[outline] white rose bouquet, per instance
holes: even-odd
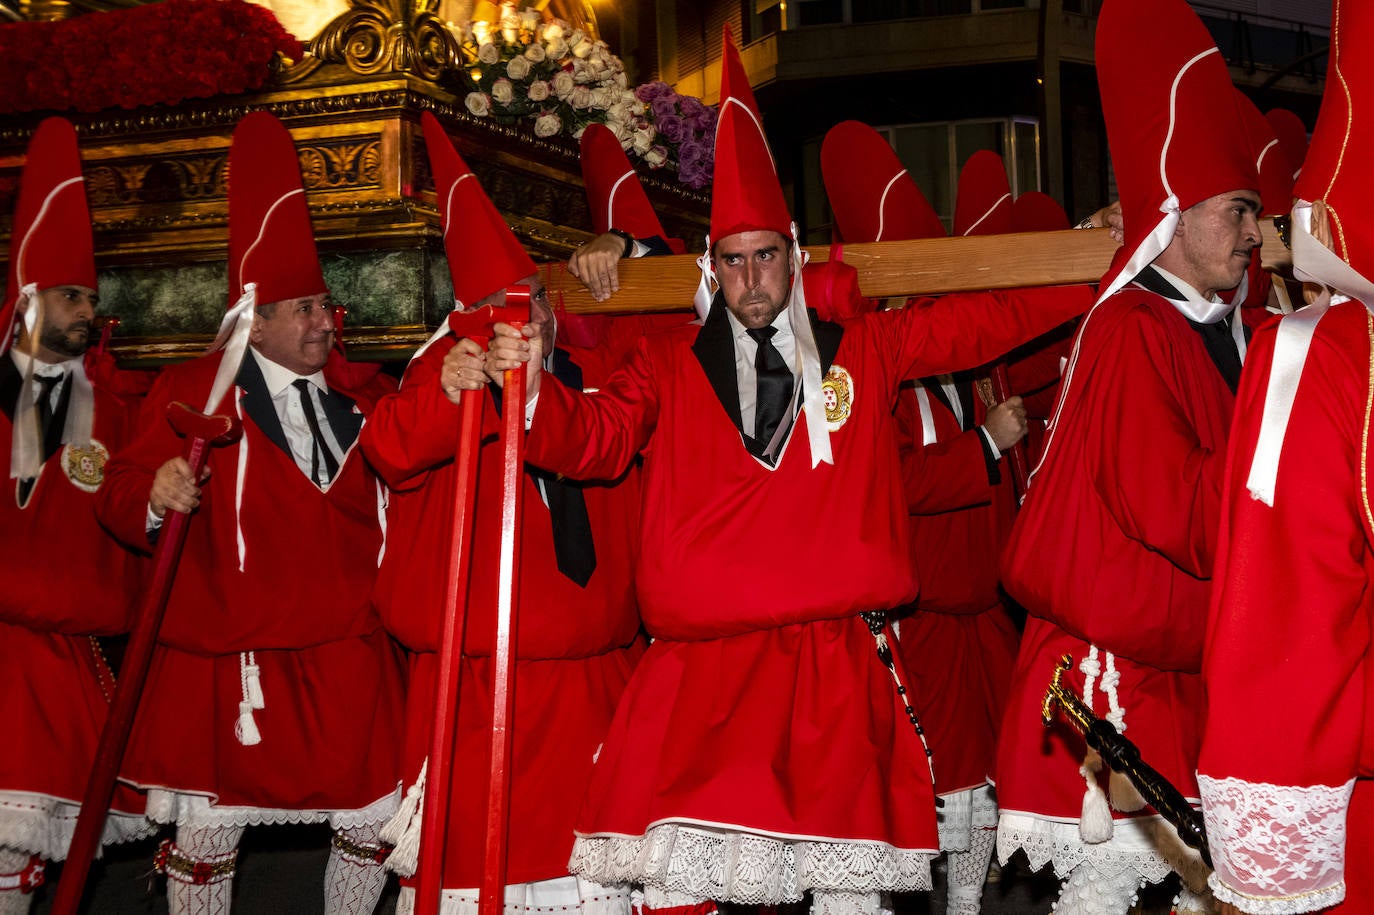
[[[462,50],[464,67],[460,74],[466,85],[465,107],[474,117],[489,117],[504,123],[530,122],[536,136],[547,139],[564,133],[578,138],[589,123],[604,123],[614,132],[627,152],[651,168],[677,170],[680,181],[696,188],[709,184],[715,113],[696,99],[679,96],[661,82],[629,89],[624,65],[606,43],[538,9],[520,9],[506,0],[496,22],[475,21],[464,27],[449,25]]]

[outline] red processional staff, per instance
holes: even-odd
[[[436,915],[442,895],[464,637],[469,589],[477,468],[485,391],[468,390],[460,398],[460,432],[455,458],[456,480],[434,712],[422,806],[415,909],[417,915]],[[535,273],[534,265],[516,241],[435,118],[426,112],[421,121],[436,187],[457,305],[493,299],[504,289],[504,304],[455,311],[448,317],[448,333],[486,345],[497,322],[521,327],[530,317],[530,286],[517,284]],[[497,915],[504,908],[512,764],[516,613],[518,605],[521,493],[524,457],[525,372],[505,372],[501,434],[503,444],[501,525],[491,710],[492,740],[479,908],[483,915]],[[453,269],[458,263],[482,264],[470,270]]]
[[[108,716],[96,754],[62,877],[59,881],[52,911],[72,915],[78,910],[89,869],[97,848],[147,676],[156,640],[186,537],[191,515],[169,509],[154,554],[154,571],[129,639]],[[200,479],[211,448],[235,442],[241,431],[237,417],[203,414],[182,403],[169,404],[165,418],[186,441],[185,454],[193,479]]]
[[[422,812],[416,907],[418,915],[438,912],[441,894],[464,635],[475,507],[477,466],[486,391],[466,389],[461,396],[460,432],[455,461],[457,473],[439,661],[435,714]],[[497,912],[503,906],[508,832],[514,672],[513,636],[518,602],[519,523],[524,452],[524,410],[508,409],[504,411],[500,433],[503,441],[500,581],[495,632],[492,723],[493,733],[488,806],[479,908],[483,912]],[[497,321],[519,326],[529,318],[529,286],[507,287],[505,307],[488,306],[469,312],[454,311],[447,321],[453,336],[486,344]],[[503,378],[506,403],[523,404],[525,395],[525,372],[508,370]]]

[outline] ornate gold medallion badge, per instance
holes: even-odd
[[[830,431],[836,431],[844,425],[850,415],[853,399],[853,381],[851,376],[842,366],[832,364],[822,383],[822,389],[827,426]]]
[[[81,449],[69,444],[64,448],[62,456],[62,465],[64,473],[73,485],[86,492],[95,493],[103,482],[105,465],[109,458],[108,448],[93,438],[89,447]]]

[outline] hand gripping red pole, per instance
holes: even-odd
[[[1029,467],[1024,437],[1011,446],[1009,458],[1017,494],[1021,497],[1025,496],[1029,480]],[[1000,404],[1012,396],[1007,370],[1004,363],[997,363],[991,368],[990,377],[994,397]]]
[[[151,661],[151,657],[185,541],[190,515],[175,511],[167,511],[154,554],[154,571],[130,636],[107,719],[99,743],[74,834],[51,910],[60,915],[76,915],[91,863],[96,852]],[[199,480],[211,447],[227,444],[237,439],[242,431],[237,417],[201,414],[183,403],[173,402],[167,406],[166,416],[173,429],[187,440],[184,457],[189,462],[193,479]]]
[[[455,457],[456,477],[446,593],[434,711],[435,724],[430,745],[422,812],[415,909],[416,915],[435,915],[439,910],[447,834],[447,825],[461,670],[461,655],[465,627],[482,411],[486,393],[479,390],[464,391],[460,403],[460,431]],[[528,292],[523,309],[514,304],[510,289],[506,308],[488,306],[468,312],[453,312],[449,317],[449,328],[456,338],[469,337],[485,347],[498,320],[517,325],[528,318]],[[523,421],[523,408],[516,411]]]

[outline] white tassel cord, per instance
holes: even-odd
[[[422,825],[422,816],[427,767],[427,758],[422,766],[414,784],[409,788],[396,813],[381,829],[380,839],[394,847],[385,863],[385,867],[403,877],[413,877],[418,867],[418,857]]]
[[[1096,750],[1089,747],[1079,771],[1085,782],[1085,792],[1082,804],[1079,826],[1080,836],[1086,844],[1099,844],[1112,838],[1114,831],[1113,819],[1106,795],[1101,789],[1097,776],[1103,766],[1103,762]],[[1089,653],[1078,666],[1085,677],[1084,702],[1091,708],[1095,682],[1102,673],[1098,649],[1091,645]]]
[[[261,736],[253,715],[254,710],[266,708],[261,686],[260,671],[253,652],[240,652],[241,700],[239,704],[239,713],[235,726],[235,736],[242,746],[254,746],[261,743]]]

